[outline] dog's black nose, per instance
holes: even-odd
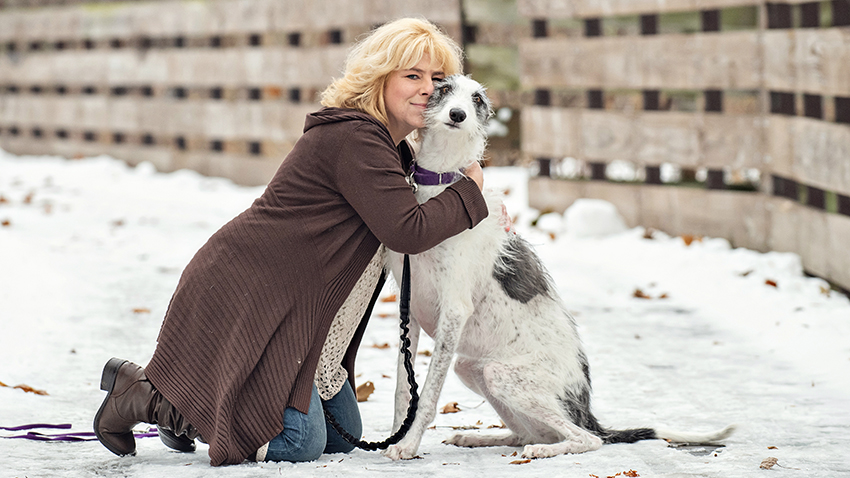
[[[458,123],[463,122],[466,118],[466,113],[462,109],[456,108],[450,109],[449,116],[453,122]]]

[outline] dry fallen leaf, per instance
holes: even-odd
[[[374,392],[375,388],[374,384],[370,380],[356,387],[356,396],[358,402],[363,402],[367,401],[369,396]]]
[[[392,302],[396,302],[397,300],[397,296],[394,294],[387,296],[381,298],[380,301],[383,302],[387,303]]]
[[[778,284],[777,282],[773,280],[767,279],[765,282],[766,285],[778,288]]]
[[[760,467],[762,469],[770,469],[775,465],[778,463],[778,459],[773,457],[768,457],[761,462]]]
[[[33,388],[33,387],[24,384],[20,384],[13,387],[10,387],[4,383],[0,382],[0,386],[9,388],[18,389],[29,393],[33,393],[37,395],[50,395],[46,391]]]
[[[521,460],[515,460],[510,462],[510,464],[517,465],[530,463],[532,461],[529,459],[525,459]]]
[[[456,413],[460,411],[461,411],[459,407],[457,402],[451,402],[447,404],[441,409],[441,414]]]
[[[693,242],[700,242],[702,241],[702,237],[689,234],[683,234],[681,237],[686,245],[686,246],[690,246]]]

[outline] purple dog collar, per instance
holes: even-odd
[[[411,175],[415,184],[427,186],[444,185],[451,184],[461,179],[463,175],[457,172],[445,172],[439,173],[423,168],[414,162],[411,166]]]

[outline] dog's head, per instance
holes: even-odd
[[[439,128],[462,131],[475,135],[484,135],[488,120],[493,114],[491,104],[486,94],[485,88],[481,84],[467,76],[459,75],[452,75],[435,83],[433,92],[429,99],[425,115],[426,128],[430,129]]]

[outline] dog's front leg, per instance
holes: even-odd
[[[395,410],[393,426],[393,433],[395,433],[401,426],[406,417],[411,396],[410,387],[408,381],[408,375],[404,365],[404,355],[400,344],[398,357],[397,372],[397,381],[395,397]],[[412,317],[408,325],[408,337],[410,341],[410,345],[408,349],[411,355],[411,365],[414,365],[417,351],[421,327]]]
[[[443,301],[443,309],[440,314],[437,330],[434,338],[435,346],[424,386],[423,386],[416,416],[408,433],[397,445],[391,445],[383,454],[393,460],[414,458],[418,449],[423,433],[436,415],[437,402],[455,351],[463,325],[473,310],[471,296],[460,298],[457,293],[446,294],[456,300]]]

